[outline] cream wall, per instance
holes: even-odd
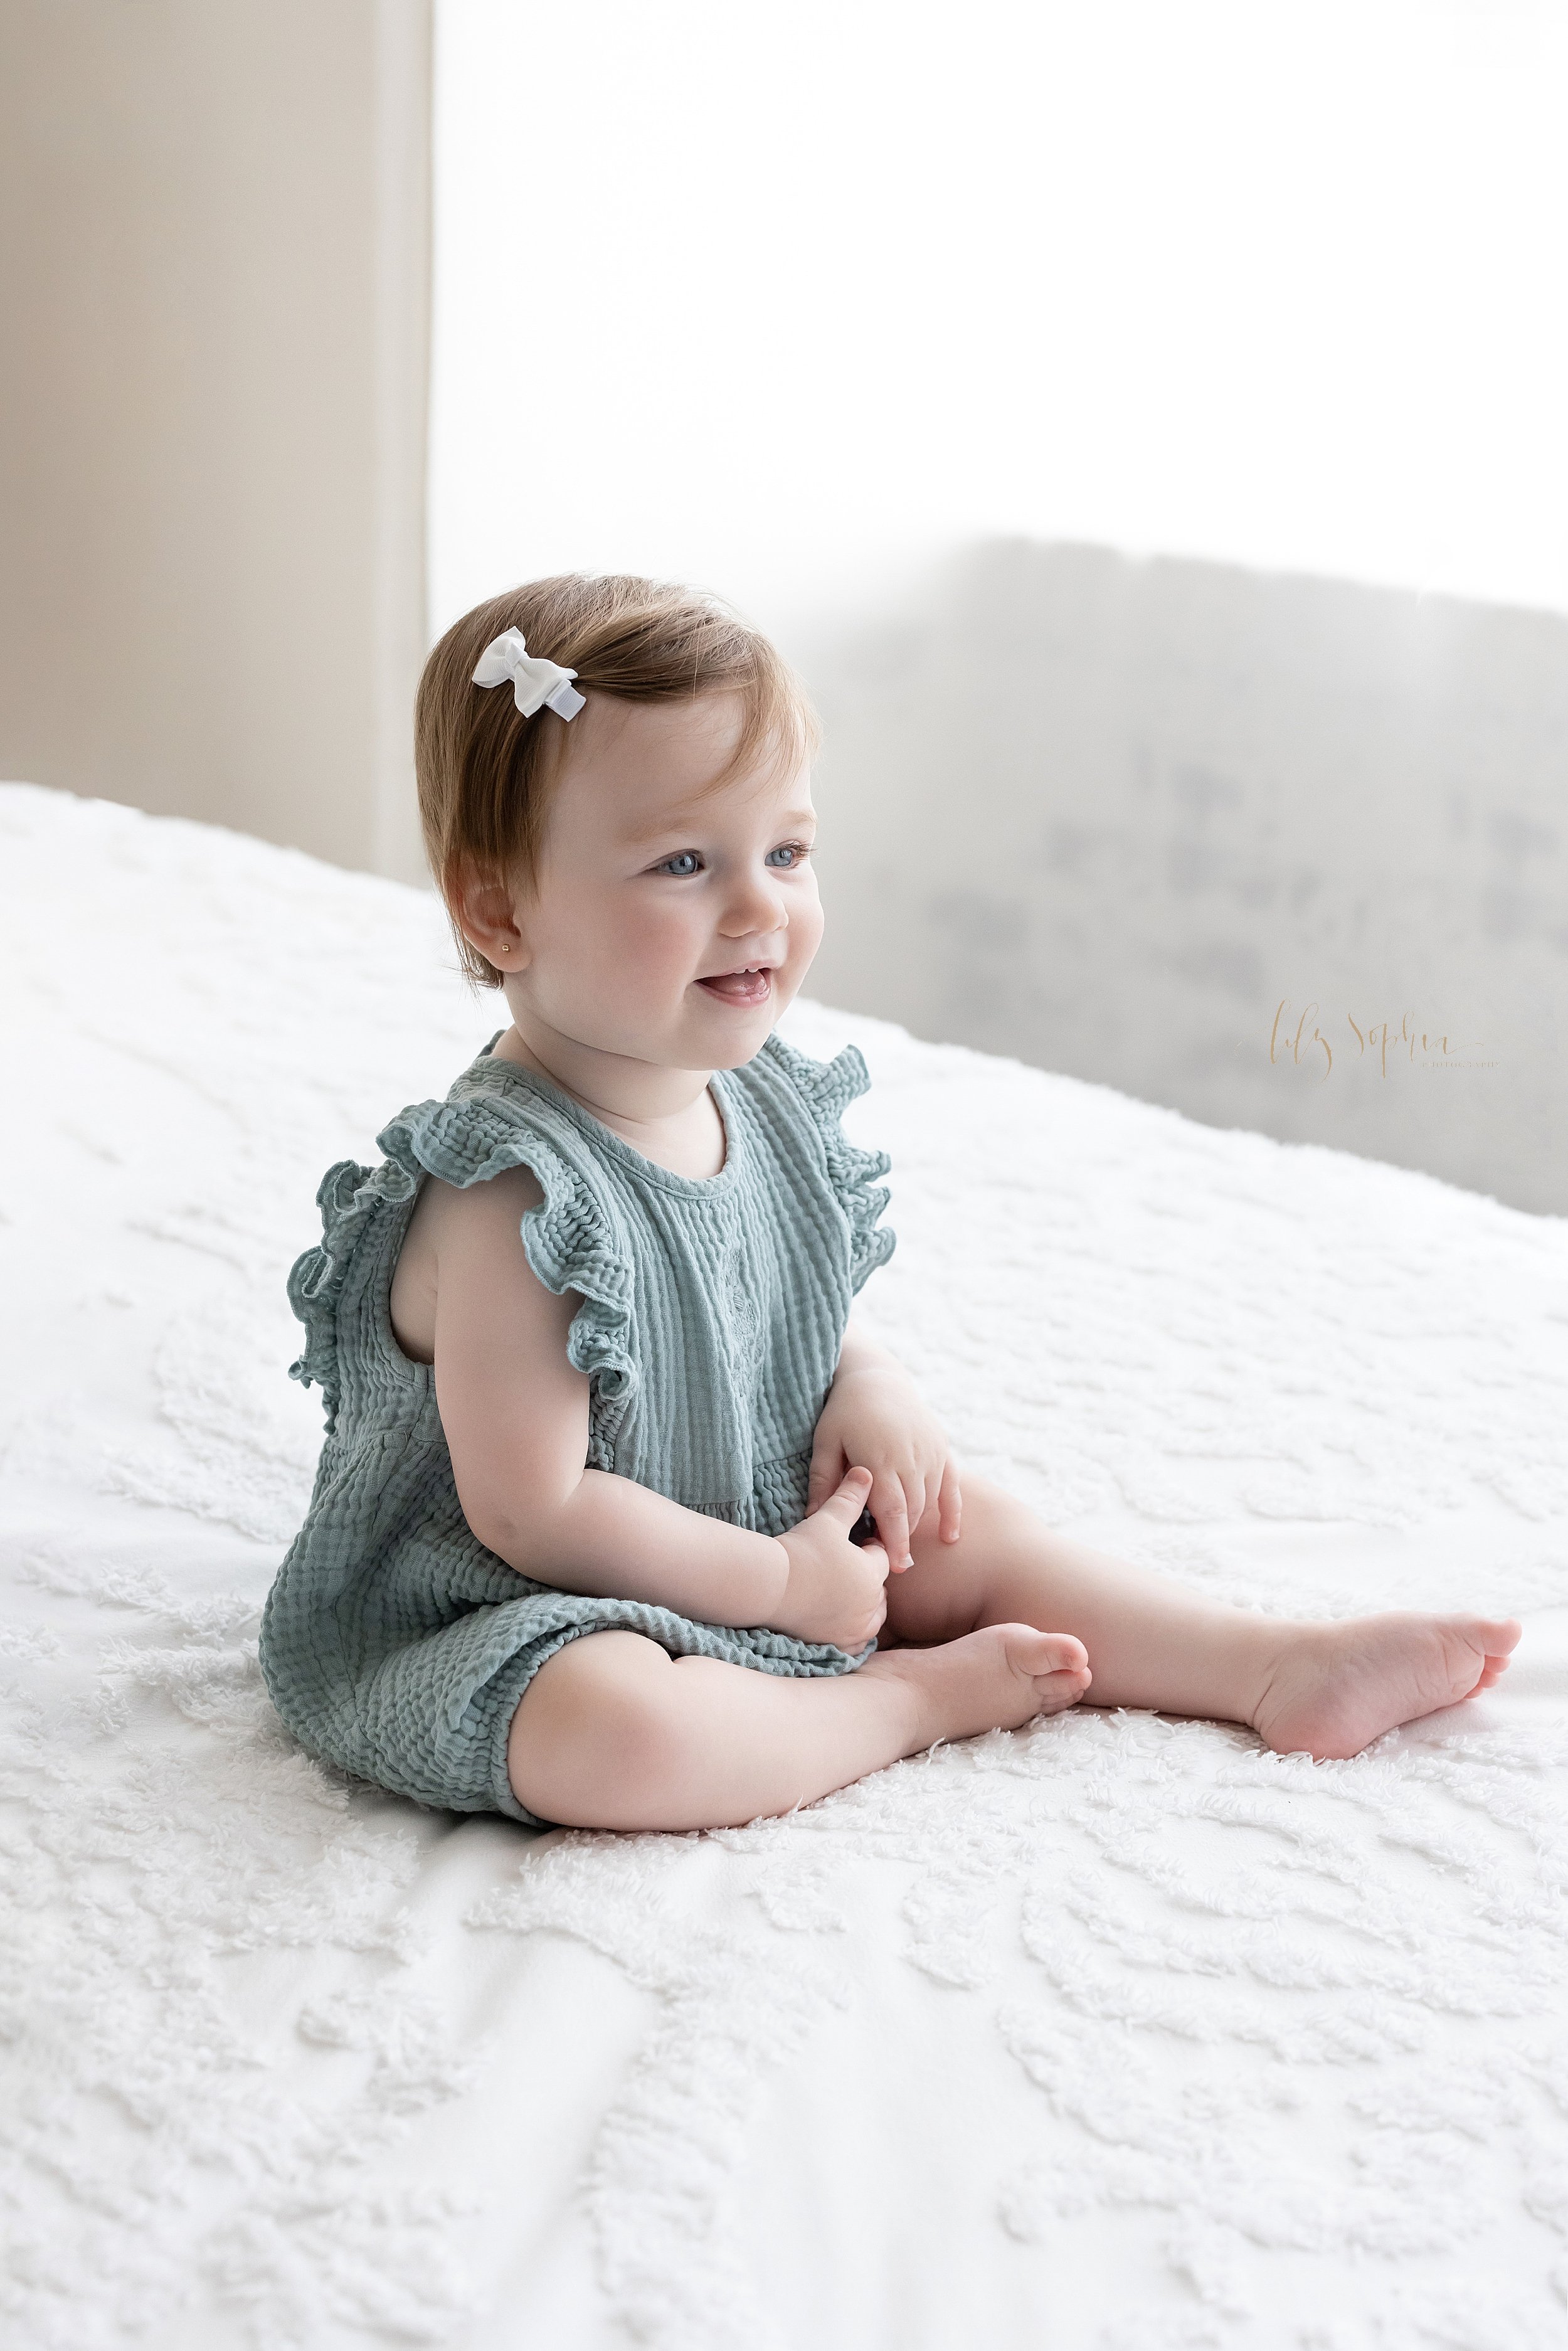
[[[0,774],[230,825],[352,865],[412,876],[420,871],[412,810],[409,713],[424,642],[423,502],[428,331],[430,0],[271,0],[256,8],[224,0],[5,0],[0,14]]]

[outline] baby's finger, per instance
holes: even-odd
[[[924,1473],[913,1473],[902,1480],[911,1541],[919,1529],[925,1511],[927,1489]]]
[[[874,1480],[870,1504],[877,1527],[878,1535],[886,1551],[892,1571],[900,1573],[910,1565],[908,1511],[902,1485],[894,1477],[884,1475]]]
[[[959,1539],[961,1530],[962,1502],[960,1481],[955,1462],[949,1458],[946,1465],[938,1498],[938,1520],[941,1540],[951,1544]]]
[[[873,1482],[871,1472],[861,1468],[851,1468],[821,1507],[824,1514],[839,1521],[842,1532],[847,1535],[866,1507]]]

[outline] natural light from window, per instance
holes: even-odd
[[[958,541],[999,533],[1074,538],[1568,609],[1568,16],[1560,0],[977,0],[961,13],[904,0],[606,0],[569,11],[495,0],[443,0],[438,9],[436,324],[432,511],[434,623],[509,580],[559,568],[639,568],[719,586],[774,625],[881,593]]]

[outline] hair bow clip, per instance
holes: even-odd
[[[528,655],[523,633],[514,627],[504,632],[486,647],[473,674],[472,684],[488,689],[512,682],[517,710],[527,718],[542,707],[549,707],[568,721],[584,707],[585,698],[570,683],[578,674],[544,657]]]

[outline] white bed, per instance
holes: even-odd
[[[284,1377],[296,1342],[283,1274],[316,1231],[315,1183],[403,1103],[442,1091],[497,1023],[462,990],[429,899],[230,835],[18,787],[0,794],[5,1081],[0,1222],[9,1341],[0,1452],[5,1669],[5,2302],[12,2340],[41,2351],[413,2343],[518,2351],[942,2351],[980,2343],[1063,2351],[1561,2351],[1568,2328],[1568,1228],[1381,1165],[1202,1127],[1105,1091],[803,1007],[789,1029],[810,1050],[861,1041],[876,1081],[851,1125],[893,1151],[897,1255],[865,1294],[869,1316],[924,1382],[965,1456],[1074,1529],[1221,1593],[1278,1611],[1474,1600],[1524,1613],[1527,1637],[1506,1688],[1334,1766],[1270,1757],[1237,1729],[1084,1710],[909,1762],[789,1821],[711,1837],[551,1836],[418,1811],[315,1768],[279,1732],[256,1668],[256,1614],[308,1487],[319,1404]]]

